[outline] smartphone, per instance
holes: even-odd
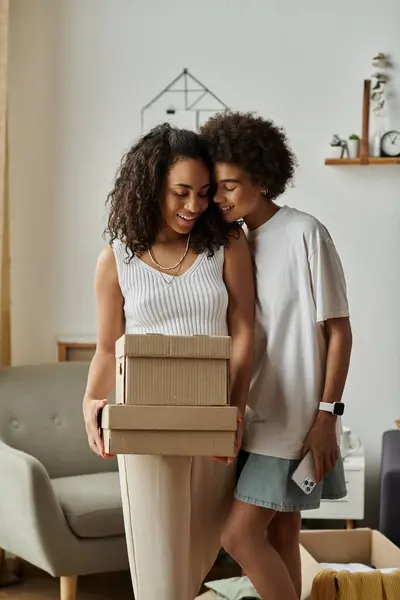
[[[315,469],[315,465],[313,456],[310,450],[302,460],[292,475],[292,479],[302,490],[306,494],[310,494],[314,489],[316,485]]]

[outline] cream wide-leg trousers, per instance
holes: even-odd
[[[228,467],[212,458],[196,457],[168,457],[120,455],[118,459],[127,545],[135,600],[194,600],[206,575],[212,566],[219,552],[221,534],[233,499],[235,466]]]

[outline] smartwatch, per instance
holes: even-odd
[[[320,402],[319,406],[319,410],[325,411],[330,413],[336,416],[341,416],[344,414],[344,410],[345,406],[343,402],[336,402],[332,403],[324,402]]]

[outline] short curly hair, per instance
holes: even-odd
[[[293,184],[295,169],[297,165],[297,161],[283,129],[270,120],[266,120],[250,112],[246,113],[226,111],[210,118],[200,129],[200,133],[205,140],[214,163],[230,163],[242,168],[255,184],[260,185],[267,190],[267,197],[273,200],[285,192],[287,187]]]
[[[167,122],[154,128],[140,139],[123,157],[113,188],[106,199],[109,207],[108,223],[103,235],[109,238],[109,244],[112,245],[115,239],[121,239],[132,252],[132,256],[147,251],[155,242],[162,225],[162,202],[166,177],[171,166],[179,159],[197,159],[203,161],[210,173],[210,180],[212,184],[213,165],[205,142],[196,132],[172,127]],[[228,245],[230,233],[233,229],[225,223],[216,205],[211,201],[213,188],[211,185],[210,194],[210,202],[207,209],[197,221],[193,229],[190,242],[192,250],[200,254],[206,250],[211,257],[217,248]]]

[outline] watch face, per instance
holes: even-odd
[[[338,416],[342,416],[344,413],[344,403],[340,402],[336,402],[335,404],[334,402],[334,414]]]
[[[390,157],[396,157],[400,156],[400,131],[389,131],[382,136],[381,143],[381,150],[383,155]]]

